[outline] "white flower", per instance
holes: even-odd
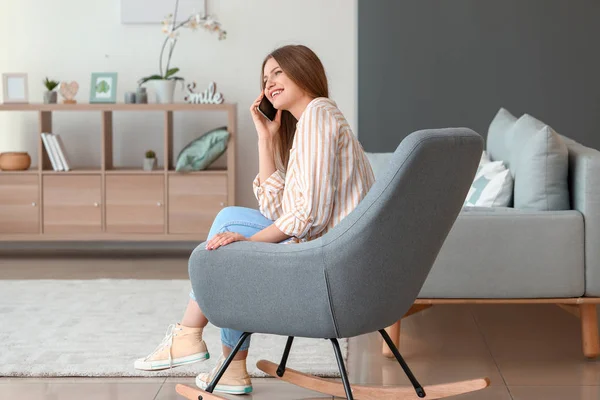
[[[195,30],[197,29],[199,25],[195,18],[192,15],[188,21],[187,25],[190,29]]]
[[[206,16],[199,13],[192,13],[185,22],[178,24],[176,28],[172,21],[173,15],[171,14],[167,15],[162,22],[162,32],[166,34],[171,40],[176,40],[179,36],[178,28],[183,27],[187,27],[195,31],[200,27],[210,32],[218,32],[220,41],[226,38],[226,32],[222,29],[221,25],[214,16]]]
[[[162,28],[162,32],[169,35],[173,33],[174,26],[173,25],[169,23],[170,24],[164,24]]]

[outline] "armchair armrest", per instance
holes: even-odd
[[[193,290],[199,305],[209,320],[216,326],[249,331],[253,333],[283,334],[317,338],[336,337],[325,278],[323,258],[319,239],[308,243],[294,244],[279,244],[248,242],[236,242],[215,250],[206,250],[203,242],[191,254],[188,267]]]

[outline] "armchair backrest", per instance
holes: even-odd
[[[402,317],[416,299],[445,240],[461,209],[476,172],[484,142],[480,135],[467,128],[447,128],[417,131],[406,137],[396,149],[386,169],[356,209],[321,239],[330,304],[338,337],[351,337],[384,328]]]

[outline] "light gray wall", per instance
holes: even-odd
[[[263,59],[273,49],[286,44],[305,44],[315,51],[325,66],[329,78],[330,93],[352,126],[356,130],[356,0],[305,0],[301,2],[273,0],[209,0],[207,4],[208,12],[217,16],[227,33],[227,39],[219,41],[217,35],[201,29],[194,31],[183,29],[174,51],[171,66],[181,68],[179,74],[188,82],[196,81],[198,91],[204,91],[213,80],[228,103],[237,103],[236,205],[256,208],[257,203],[252,190],[252,181],[258,172],[257,136],[249,109],[260,92],[260,70]],[[44,89],[42,81],[47,76],[53,79],[79,82],[80,88],[76,98],[79,103],[88,103],[91,72],[118,72],[117,101],[123,102],[125,92],[135,90],[138,78],[157,73],[160,51],[165,36],[159,23],[127,25],[120,23],[120,0],[68,0],[34,1],[0,0],[0,72],[24,72],[28,74],[30,102],[41,102]],[[138,113],[118,112],[114,116],[114,161],[116,166],[140,168],[141,157],[148,148],[157,151],[159,166],[163,163],[163,115],[159,112]],[[101,122],[100,114],[93,112],[71,113],[54,113],[53,132],[61,134],[69,158],[74,167],[100,167]],[[0,151],[26,151],[37,161],[38,118],[35,112],[0,112]],[[174,113],[174,157],[188,143],[209,130],[227,123],[225,113],[199,112]],[[175,0],[163,0],[165,15],[174,11]],[[174,101],[181,102],[186,94],[178,84]],[[155,90],[148,84],[149,102],[155,102]],[[224,156],[215,165],[224,165]]]
[[[600,10],[600,2],[596,0],[410,0],[358,0],[358,134],[367,151],[392,151],[405,136],[418,129],[454,126],[468,126],[486,137],[488,126],[498,109],[503,106],[515,114],[529,113],[553,127],[557,131],[586,145],[600,149]]]

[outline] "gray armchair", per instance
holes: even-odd
[[[253,333],[262,333],[289,336],[280,366],[267,361],[258,361],[258,367],[269,374],[298,385],[335,396],[364,399],[379,398],[440,398],[481,389],[489,385],[488,378],[422,387],[413,375],[384,329],[402,317],[412,306],[459,212],[474,177],[483,147],[483,138],[471,130],[462,128],[415,131],[403,140],[395,152],[386,172],[374,185],[359,206],[333,229],[319,239],[307,243],[284,245],[263,243],[237,242],[214,251],[207,251],[201,243],[193,252],[189,261],[189,275],[199,305],[211,322],[218,327],[226,327],[246,332],[207,389],[203,391],[179,385],[176,391],[191,399],[219,399],[212,391],[246,337]],[[382,387],[350,386],[337,340],[369,333],[379,330],[412,382],[413,387]],[[284,367],[295,336],[331,340],[339,364],[342,383],[321,380]]]

